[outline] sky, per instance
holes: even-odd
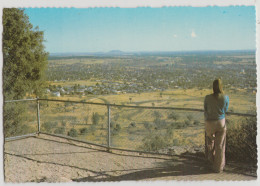
[[[38,26],[40,31],[44,31],[45,45],[47,51],[51,53],[81,52],[107,52],[113,50],[119,50],[127,52],[142,51],[186,51],[209,50],[256,50],[256,40],[255,6],[241,6],[219,7],[215,7],[175,7],[153,8],[74,8],[26,8],[25,11],[34,27]]]

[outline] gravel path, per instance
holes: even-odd
[[[225,171],[220,174],[211,173],[205,166],[203,162],[193,160],[186,158],[152,155],[148,155],[118,151],[114,151],[109,153],[98,147],[68,140],[41,134],[39,137],[31,137],[24,139],[6,142],[4,148],[5,182],[60,182],[83,181],[110,181],[133,180],[255,180],[256,177],[235,173],[229,170]]]

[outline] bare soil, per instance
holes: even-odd
[[[71,181],[80,182],[108,181],[137,180],[235,180],[256,180],[255,176],[243,174],[236,171],[231,167],[227,167],[225,171],[219,174],[211,172],[204,162],[192,158],[177,156],[173,156],[151,155],[120,151],[107,152],[103,148],[56,137],[41,134],[39,137],[32,137],[6,142],[4,146],[4,170],[5,182],[73,182]]]

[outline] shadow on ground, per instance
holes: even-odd
[[[169,176],[181,176],[194,175],[209,174],[213,172],[208,168],[204,162],[194,161],[189,159],[185,159],[179,160],[173,159],[175,160],[166,160],[162,163],[158,163],[155,168],[143,169],[136,169],[135,171],[129,170],[123,170],[126,171],[132,171],[132,172],[116,176],[101,177],[97,176],[88,177],[77,179],[73,179],[73,181],[82,182],[90,181],[94,182],[105,181],[117,181],[144,180],[154,178],[161,178]],[[109,171],[104,171],[103,173],[107,175],[109,174]]]
[[[209,167],[205,162],[203,153],[185,153],[179,156],[174,156],[166,158],[162,156],[152,157],[146,157],[141,155],[133,154],[121,154],[114,152],[108,153],[117,156],[137,157],[158,159],[159,161],[154,162],[153,166],[148,168],[122,168],[122,170],[112,170],[100,171],[87,169],[87,168],[78,164],[80,166],[72,165],[68,162],[64,163],[60,163],[51,161],[45,161],[40,159],[39,156],[44,155],[55,155],[57,154],[62,155],[71,154],[94,153],[102,150],[94,148],[81,146],[82,145],[69,144],[74,145],[79,147],[88,149],[90,151],[83,151],[83,150],[71,152],[39,153],[31,152],[33,153],[25,153],[17,154],[17,152],[5,152],[5,154],[22,158],[39,163],[44,164],[49,164],[67,167],[79,169],[80,170],[92,172],[92,176],[78,178],[72,179],[72,181],[79,182],[86,182],[115,181],[146,180],[159,178],[174,177],[179,177],[197,175],[205,175],[213,173]],[[236,173],[256,177],[256,176],[240,166],[235,166],[228,164],[226,168],[225,172],[230,173]],[[69,143],[54,141],[55,140],[40,139],[42,140],[51,142],[55,142],[59,144],[67,144]],[[35,181],[40,182],[46,181],[44,180]],[[103,151],[105,153],[109,152]]]

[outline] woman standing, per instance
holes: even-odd
[[[206,135],[206,142],[205,140],[206,148],[206,156],[207,160],[211,163],[213,171],[218,172],[222,172],[224,168],[225,164],[225,152],[226,136],[225,113],[227,112],[229,104],[229,97],[223,93],[222,83],[220,79],[216,79],[213,83],[213,94],[208,95],[205,97],[204,104],[205,127]]]

